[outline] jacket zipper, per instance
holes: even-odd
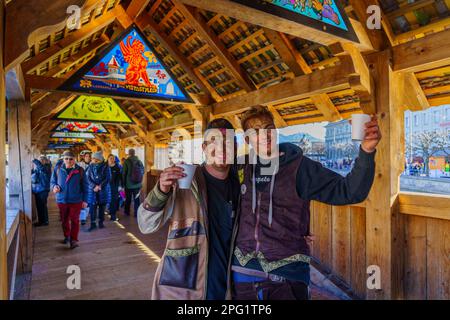
[[[260,248],[259,235],[260,216],[260,208],[261,198],[261,194],[262,193],[258,192],[258,196],[256,214],[256,222],[254,234],[256,245],[255,252],[258,253]]]

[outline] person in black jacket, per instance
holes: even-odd
[[[32,191],[35,197],[36,207],[38,214],[38,221],[34,226],[44,226],[48,225],[48,211],[47,204],[48,194],[50,190],[50,183],[51,173],[49,173],[47,165],[47,159],[45,156],[41,156],[39,160],[35,159],[34,158],[33,163],[34,167],[32,171]]]
[[[100,229],[104,228],[104,214],[106,207],[110,202],[111,198],[110,185],[111,174],[109,166],[105,162],[101,151],[100,151],[93,154],[92,158],[92,162],[88,167],[86,173],[86,198],[90,208],[90,215],[91,225],[88,231],[92,231],[98,227],[96,223],[97,217],[99,222],[98,226]]]
[[[111,154],[108,157],[108,164],[110,168],[111,174],[110,186],[111,188],[111,201],[109,205],[109,213],[111,217],[111,221],[118,221],[116,214],[119,207],[120,196],[119,195],[119,190],[122,186],[122,167],[118,158]]]

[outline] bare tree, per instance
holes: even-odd
[[[304,154],[310,154],[312,150],[312,146],[311,142],[307,139],[307,135],[305,133],[300,140],[296,143],[303,151]]]
[[[447,154],[446,148],[449,146],[449,142],[447,138],[443,133],[439,133],[435,131],[431,131],[427,132],[423,132],[419,133],[413,135],[412,149],[414,153],[414,155],[418,155],[422,156],[424,163],[424,167],[426,176],[429,176],[429,159],[438,152],[442,151]]]

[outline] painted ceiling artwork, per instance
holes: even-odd
[[[75,120],[106,123],[133,123],[133,122],[121,107],[118,105],[116,101],[111,98],[106,98],[94,96],[80,96],[55,116],[55,119],[64,120]]]
[[[78,122],[64,121],[60,123],[51,131],[55,132],[80,133],[97,133],[95,134],[109,133],[109,132],[103,125],[99,123],[85,122]]]
[[[59,144],[49,143],[47,146],[48,149],[67,149],[71,148],[75,146],[75,144]]]
[[[232,1],[249,6],[262,11],[293,21],[330,33],[346,38],[353,41],[358,41],[358,40],[345,12],[337,0],[232,0]]]
[[[94,139],[95,137],[95,135],[91,133],[77,132],[56,132],[51,135],[51,138],[70,138],[89,139]]]
[[[86,142],[87,141],[86,139],[76,138],[53,138],[53,137],[49,139],[49,143],[56,144],[70,143],[73,144],[82,144]]]
[[[146,38],[135,25],[131,25],[120,37],[105,48],[102,52],[92,59],[61,86],[61,90],[93,93],[111,96],[117,96],[183,102],[194,102],[163,62]]]

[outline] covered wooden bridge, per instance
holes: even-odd
[[[144,147],[146,172],[145,194],[152,186],[158,173],[153,169],[155,147],[166,147],[174,130],[184,128],[192,134],[195,122],[204,124],[215,117],[225,117],[239,129],[241,114],[255,104],[269,107],[279,128],[300,124],[347,119],[354,113],[378,114],[383,136],[376,157],[376,181],[367,200],[357,205],[336,207],[313,202],[311,228],[316,237],[313,247],[314,264],[327,278],[354,297],[365,299],[450,299],[450,196],[400,192],[399,177],[404,168],[405,151],[404,130],[404,110],[421,110],[450,103],[450,1],[358,0],[330,1],[341,5],[340,23],[346,23],[346,31],[336,31],[336,26],[320,24],[321,28],[265,9],[281,1],[260,1],[258,6],[249,5],[250,1],[213,0],[5,0],[0,5],[1,32],[0,51],[0,147],[8,153],[8,166],[0,166],[0,188],[7,189],[8,207],[3,196],[0,200],[0,298],[13,299],[16,279],[31,280],[31,298],[72,298],[52,290],[66,284],[65,268],[54,278],[59,284],[45,284],[45,278],[60,271],[55,264],[61,252],[54,248],[57,220],[55,206],[51,217],[52,229],[34,229],[30,168],[32,159],[48,150],[54,128],[61,120],[54,119],[81,96],[113,97],[131,121],[127,123],[103,123],[108,132],[73,147],[76,152],[86,149],[103,151],[106,155],[116,148],[121,159],[125,156],[125,148]],[[138,28],[187,99],[148,98],[95,92],[65,85],[78,74],[107,46],[116,43],[129,28]],[[117,224],[95,239],[81,238],[97,255],[93,256],[87,251],[71,251],[69,260],[100,272],[112,264],[117,267],[102,272],[119,272],[120,266],[130,268],[135,273],[114,286],[129,293],[115,298],[141,298],[138,283],[150,286],[155,266],[162,252],[165,232],[145,238],[138,232],[134,221]],[[78,298],[101,298],[110,287],[101,285],[99,277],[86,285],[93,290]],[[111,59],[96,76],[114,73],[121,63]],[[373,271],[379,270],[380,286],[374,288],[366,284]],[[117,250],[99,248],[98,243],[117,245]],[[0,152],[0,162],[6,163],[5,153]],[[145,279],[135,277],[136,273],[147,275]],[[91,75],[92,83],[99,80]],[[297,1],[299,7],[306,1]],[[138,263],[148,263],[148,268]]]

